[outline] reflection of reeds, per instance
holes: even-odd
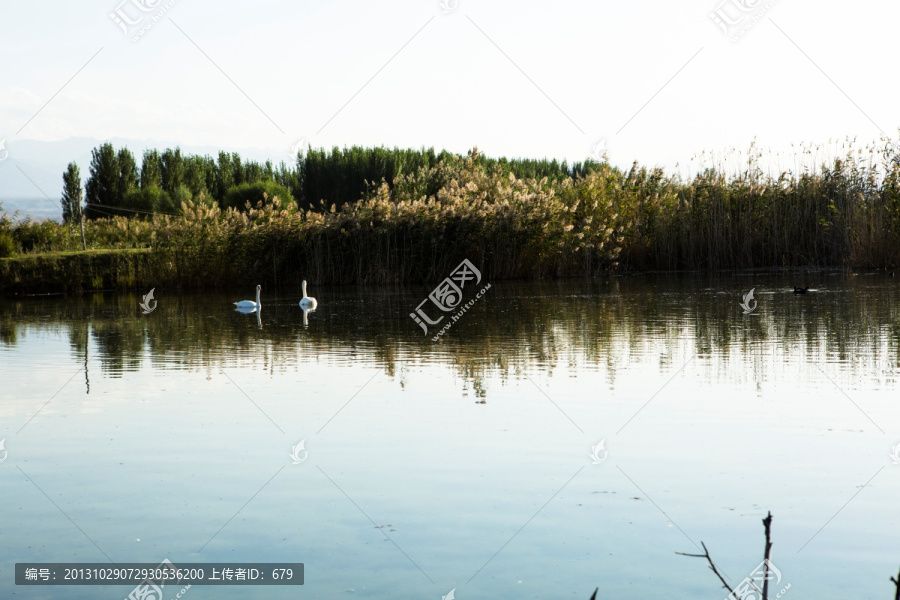
[[[276,198],[262,200],[247,212],[205,204],[182,205],[181,215],[156,215],[147,220],[118,217],[93,221],[85,226],[89,247],[95,249],[151,249],[152,258],[143,257],[151,280],[188,286],[285,282],[306,277],[320,284],[438,281],[464,257],[473,261],[489,279],[593,275],[611,269],[705,269],[795,265],[889,267],[900,265],[900,158],[893,146],[848,154],[813,173],[764,176],[752,155],[745,171],[726,177],[722,169],[708,168],[689,181],[635,165],[625,173],[603,162],[577,178],[525,179],[470,158],[450,159],[371,188],[359,201],[338,206],[323,203],[297,212]],[[14,224],[4,219],[0,228],[13,236],[18,251],[24,255],[77,250],[81,240],[68,226],[47,222]],[[0,274],[23,280],[41,274],[0,260]],[[104,286],[127,287],[150,281],[141,279],[100,277]],[[142,268],[117,265],[136,276]],[[64,262],[75,259],[51,255],[48,260]],[[81,280],[80,287],[91,288],[93,280]],[[125,261],[139,261],[137,254]]]
[[[402,369],[441,364],[459,377],[468,393],[482,399],[498,381],[505,383],[522,378],[523,374],[591,371],[606,374],[609,390],[617,389],[621,375],[634,367],[673,372],[694,354],[701,356],[695,367],[713,381],[727,380],[767,390],[778,382],[796,379],[793,365],[840,361],[844,366],[843,381],[875,391],[896,389],[895,373],[900,365],[900,327],[891,310],[900,303],[900,288],[889,278],[828,276],[820,286],[833,288],[814,302],[799,301],[787,288],[788,277],[755,276],[760,306],[753,318],[743,316],[739,303],[744,277],[681,274],[606,278],[596,281],[498,282],[437,345],[409,317],[409,312],[434,286],[368,286],[315,289],[322,307],[309,317],[309,329],[302,327],[299,286],[285,305],[275,298],[262,314],[264,327],[231,312],[232,302],[247,293],[225,291],[181,294],[169,288],[156,288],[157,309],[145,317],[139,306],[143,293],[81,295],[65,298],[8,300],[0,304],[0,347],[12,349],[40,332],[69,338],[74,359],[96,355],[106,374],[152,364],[161,369],[218,370],[264,361],[268,369],[291,370],[313,357],[322,364],[339,366],[346,357],[384,370],[388,375],[402,377]],[[738,290],[730,297],[702,288]],[[814,370],[808,374],[810,386],[821,376]]]

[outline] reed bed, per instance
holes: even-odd
[[[321,284],[432,282],[443,278],[463,258],[468,258],[490,279],[520,279],[590,276],[615,270],[699,270],[772,267],[845,267],[858,269],[895,268],[900,264],[900,156],[892,143],[852,150],[814,172],[763,174],[758,155],[752,155],[742,171],[727,176],[723,166],[706,168],[689,180],[636,164],[626,172],[603,162],[568,177],[518,177],[498,162],[486,163],[473,151],[466,157],[449,157],[369,188],[358,201],[337,205],[323,200],[305,210],[293,202],[266,196],[240,210],[200,200],[181,204],[180,214],[98,219],[85,222],[87,248],[124,251],[147,248],[153,260],[139,253],[154,279],[188,287],[287,282],[306,278]],[[14,254],[0,264],[32,255],[81,250],[78,227],[50,222],[21,222],[0,218],[0,253]],[[11,266],[0,267],[0,277],[9,276]]]

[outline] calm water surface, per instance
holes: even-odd
[[[725,594],[703,560],[674,554],[698,552],[702,540],[732,584],[748,576],[762,560],[765,511],[774,513],[772,557],[791,598],[891,598],[900,555],[900,467],[890,456],[900,439],[900,280],[876,275],[817,275],[809,295],[792,295],[790,280],[774,275],[639,276],[589,282],[493,283],[491,289],[436,343],[408,317],[430,288],[310,288],[320,307],[304,320],[298,289],[264,290],[261,315],[235,313],[230,302],[252,297],[252,289],[200,294],[156,289],[157,308],[147,316],[139,310],[140,295],[102,294],[68,298],[3,299],[0,303],[0,433],[8,456],[0,465],[0,597],[123,599],[132,587],[15,587],[15,562],[304,562],[307,580],[303,588],[191,587],[185,598],[441,598],[454,588],[456,598],[572,598],[583,600],[599,585],[602,598],[721,599]],[[756,310],[745,315],[738,303],[754,287]]]

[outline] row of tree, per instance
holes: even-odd
[[[133,153],[126,148],[116,149],[109,142],[93,149],[89,175],[82,195],[80,171],[76,163],[70,163],[63,176],[62,212],[64,221],[79,220],[83,213],[89,219],[120,215],[137,215],[155,213],[177,213],[183,201],[191,201],[228,207],[243,208],[248,200],[254,205],[265,194],[269,197],[277,196],[286,203],[296,202],[298,208],[307,209],[323,202],[327,205],[356,202],[382,181],[392,185],[398,178],[431,168],[443,160],[456,159],[460,156],[444,151],[436,153],[434,149],[364,148],[307,149],[299,152],[293,165],[265,163],[243,160],[237,153],[219,152],[217,157],[182,154],[180,148],[144,151],[139,167]],[[570,168],[565,161],[524,159],[491,159],[474,152],[469,156],[488,167],[497,166],[520,177],[557,179],[576,176],[591,170],[597,163],[576,163]],[[433,194],[444,182],[430,181],[426,193]]]
[[[264,164],[250,161],[244,162],[237,153],[220,152],[216,160],[209,156],[183,155],[180,148],[145,151],[139,167],[133,153],[125,147],[117,150],[109,142],[93,149],[89,173],[82,196],[80,171],[76,163],[70,163],[63,176],[62,214],[65,221],[80,218],[83,199],[85,217],[89,219],[118,215],[135,215],[155,213],[176,213],[183,202],[192,201],[210,204],[216,202],[223,206],[243,206],[245,200],[255,201],[262,198],[262,192],[290,201],[295,199],[290,186],[298,186],[294,172],[283,164],[276,170],[269,161]]]

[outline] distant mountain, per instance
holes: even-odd
[[[62,221],[61,209],[58,203],[49,201],[45,198],[30,198],[12,199],[2,198],[0,201],[0,217],[5,213],[8,217],[17,220],[22,220],[27,217],[36,221],[47,220]]]
[[[41,198],[46,202],[47,198],[54,200],[58,198],[62,188],[62,173],[65,168],[65,164],[59,172],[46,163],[23,160],[11,157],[0,163],[0,200],[5,202],[5,198]]]
[[[241,157],[263,162],[271,158],[276,165],[287,157],[286,153],[269,152],[264,150],[242,148],[221,148],[210,146],[186,146],[173,141],[140,140],[117,138],[106,140],[83,137],[74,137],[57,141],[5,140],[5,153],[0,151],[0,201],[3,205],[0,211],[12,214],[15,210],[21,211],[20,217],[30,216],[34,219],[52,218],[58,220],[62,217],[59,202],[62,189],[62,175],[69,162],[76,162],[80,168],[83,184],[88,177],[92,149],[109,140],[116,148],[129,147],[139,164],[144,150],[154,148],[160,150],[180,146],[184,154],[195,154],[216,156],[220,150],[239,153]]]

